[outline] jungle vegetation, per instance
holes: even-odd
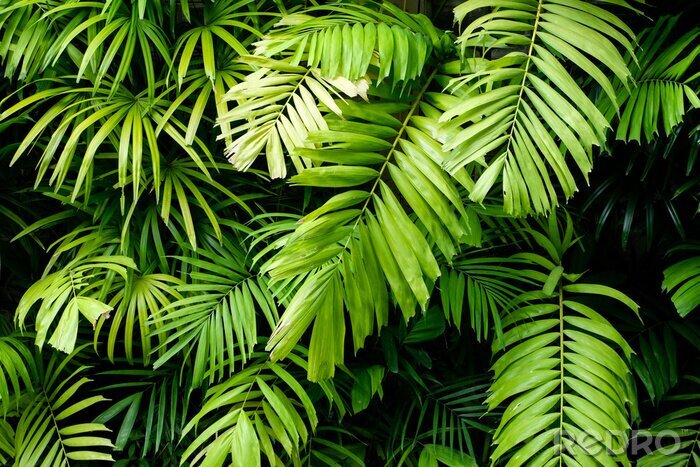
[[[696,2],[619,0],[481,0],[382,3],[366,0],[0,0],[0,464],[22,466],[114,465],[509,466],[700,466],[700,239],[698,235],[700,120],[700,7]]]

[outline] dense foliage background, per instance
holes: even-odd
[[[700,7],[691,1],[477,0],[385,4],[363,1],[324,3],[277,0],[0,0],[0,137],[0,463],[23,466],[80,464],[114,460],[118,465],[490,465],[700,465],[700,254],[697,216],[699,204]]]

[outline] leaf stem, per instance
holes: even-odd
[[[533,54],[533,51],[537,34],[542,11],[543,0],[539,0],[531,37],[526,61],[519,92],[518,99],[514,113],[513,120],[509,133],[507,146],[505,152],[508,153],[512,144],[513,136],[516,125],[517,119],[523,99],[524,90],[526,86],[526,82]]]
[[[560,283],[559,288],[559,335],[560,357],[560,395],[559,418],[559,436],[558,440],[559,444],[559,466],[562,466],[562,451],[564,446],[563,439],[564,434],[563,431],[563,419],[564,397],[564,329],[563,322],[564,324],[563,307],[563,287]]]
[[[366,211],[373,196],[380,182],[384,172],[400,141],[410,120],[417,109],[422,97],[427,91],[428,88],[438,71],[437,66],[432,72],[417,95],[411,107],[403,121],[401,127],[398,132],[391,147],[388,151],[386,158],[378,172],[376,179],[370,190],[367,198],[360,211],[343,248],[343,253],[347,248],[348,244],[360,221]]]

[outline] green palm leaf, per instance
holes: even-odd
[[[676,309],[680,316],[684,317],[688,315],[700,305],[700,256],[692,256],[692,257],[679,261],[664,270],[664,279],[662,285],[662,289],[672,294],[671,299]],[[697,247],[690,245],[683,248],[692,251],[696,251]]]
[[[297,65],[304,60],[311,69],[319,69],[321,76],[328,79],[343,77],[353,82],[370,74],[378,83],[388,78],[394,83],[409,81],[420,77],[434,47],[440,47],[441,34],[425,16],[407,14],[392,4],[369,2],[365,5],[339,2],[334,4],[310,7],[302,12],[284,16],[272,33],[256,43],[255,55],[273,57],[279,54],[291,58],[290,64]]]
[[[700,409],[697,405],[697,401],[700,396],[696,391],[668,397],[666,401],[682,403],[683,408],[673,411],[662,416],[652,423],[650,427],[637,432],[637,445],[642,446],[650,439],[654,440],[647,449],[645,455],[639,459],[637,466],[642,467],[691,466],[700,464],[700,424],[699,419]],[[694,391],[700,381],[696,376],[687,377],[693,385]]]
[[[440,294],[445,315],[460,330],[465,308],[469,316],[469,325],[476,335],[477,340],[487,339],[493,328],[497,337],[502,333],[500,317],[501,310],[507,307],[510,302],[525,291],[525,288],[534,282],[528,277],[528,271],[522,269],[523,263],[527,264],[526,260],[514,258],[480,257],[473,252],[460,255],[453,263],[451,267],[443,270],[440,279]]]
[[[261,465],[261,455],[265,455],[270,465],[283,465],[280,457],[283,452],[292,459],[299,457],[300,448],[309,441],[309,428],[314,429],[317,423],[316,409],[305,390],[285,366],[265,361],[266,355],[253,361],[244,369],[208,390],[204,404],[199,412],[189,422],[182,432],[184,436],[196,427],[201,429],[200,433],[183,454],[182,463],[187,461],[194,464],[219,465],[227,462],[228,455],[232,456],[233,465],[244,467]],[[292,361],[304,368],[304,363],[296,354]],[[219,414],[215,418],[209,419],[213,414]]]
[[[102,433],[109,430],[101,423],[84,423],[87,412],[106,399],[101,396],[80,397],[91,380],[81,375],[88,368],[83,366],[73,369],[70,365],[79,349],[60,360],[55,355],[50,359],[46,368],[42,368],[36,392],[30,395],[16,425],[14,437],[14,453],[15,465],[34,465],[44,467],[56,465],[67,465],[74,461],[113,461],[112,455],[104,450],[113,446],[110,440]]]
[[[616,101],[619,105],[620,120],[617,126],[616,136],[617,140],[641,142],[642,138],[649,143],[657,136],[662,128],[665,135],[669,136],[682,121],[690,108],[700,108],[700,102],[694,82],[700,77],[695,71],[693,65],[700,52],[697,40],[700,35],[700,28],[693,29],[666,46],[668,39],[680,17],[665,17],[657,21],[653,28],[644,29],[638,36],[639,47],[635,58],[631,54],[627,59],[629,69],[632,70],[637,86],[629,89],[617,83],[617,96]],[[611,120],[619,109],[604,99],[601,108]]]
[[[316,318],[310,346],[310,379],[333,375],[333,366],[343,360],[342,343],[345,330],[342,318],[344,303],[348,306],[355,349],[359,349],[376,324],[379,329],[388,321],[388,304],[387,282],[406,320],[413,316],[417,305],[424,309],[440,271],[431,246],[422,230],[427,230],[430,240],[448,260],[456,254],[456,245],[470,239],[470,222],[454,182],[439,168],[444,156],[439,145],[426,131],[433,121],[427,115],[431,113],[429,105],[421,100],[432,81],[428,80],[410,103],[340,103],[345,120],[326,118],[329,129],[309,134],[308,141],[322,145],[317,149],[300,149],[296,153],[325,164],[307,169],[292,178],[291,183],[304,186],[353,188],[331,198],[320,208],[301,219],[301,226],[274,244],[282,249],[262,267],[276,281],[310,273],[289,305],[268,345],[274,359],[282,359]],[[471,180],[465,171],[457,178],[466,184]],[[417,217],[410,217],[401,202],[411,207]],[[395,191],[381,178],[387,174],[395,186]],[[393,115],[405,111],[403,122]],[[426,115],[418,115],[419,104]]]
[[[190,400],[188,381],[180,381],[177,368],[171,367],[165,370],[139,369],[113,370],[103,372],[100,376],[115,378],[119,382],[100,388],[100,391],[107,394],[114,393],[115,395],[110,407],[95,418],[94,422],[109,425],[114,420],[120,420],[114,444],[114,451],[122,451],[129,443],[129,439],[135,431],[143,434],[142,457],[155,452],[163,455],[163,450],[169,445],[177,444],[180,439],[185,423]]]
[[[24,391],[33,392],[35,382],[38,375],[33,355],[22,340],[12,336],[1,336],[0,341],[0,401],[3,418],[12,410],[19,411],[20,398]]]
[[[33,94],[12,105],[9,96],[0,105],[4,109],[0,116],[0,122],[17,115],[28,114],[38,107],[53,101],[29,130],[15,152],[11,164],[38,146],[41,154],[37,174],[37,184],[41,182],[46,174],[53,169],[48,182],[58,188],[62,186],[69,173],[74,184],[71,198],[74,202],[84,185],[90,186],[96,157],[106,152],[116,159],[118,186],[123,189],[130,183],[137,195],[143,175],[144,154],[150,155],[154,186],[158,194],[161,187],[161,134],[165,133],[175,145],[185,152],[206,176],[210,176],[202,155],[213,162],[212,155],[200,139],[194,138],[198,151],[186,143],[184,136],[187,127],[169,112],[171,102],[166,98],[169,88],[164,88],[162,81],[155,85],[162,94],[150,97],[147,90],[134,94],[121,85],[112,96],[106,78],[104,84],[96,89],[89,87],[78,87],[72,82],[75,77],[65,77],[46,81],[54,85],[47,89]],[[94,131],[94,126],[98,126],[100,130]]]
[[[221,245],[211,243],[208,249],[200,249],[193,257],[180,257],[183,264],[191,267],[187,284],[178,287],[181,298],[165,306],[151,317],[150,321],[154,326],[152,334],[160,339],[160,355],[153,366],[158,368],[182,353],[191,356],[193,362],[192,377],[193,387],[198,387],[206,379],[210,384],[234,373],[234,364],[238,361],[245,366],[258,341],[258,317],[263,317],[269,329],[274,329],[279,319],[276,304],[267,279],[252,272],[247,253],[232,241],[226,238]]]
[[[396,413],[396,418],[386,446],[387,456],[387,464],[395,465],[418,458],[418,466],[429,460],[424,457],[433,457],[448,465],[477,465],[465,459],[475,456],[475,447],[473,437],[475,430],[486,432],[492,430],[486,424],[485,418],[494,414],[487,414],[487,408],[484,402],[487,396],[488,381],[484,378],[467,377],[452,381],[448,384],[431,384],[426,393],[420,395]],[[435,456],[435,454],[452,452],[456,459],[464,458],[453,464],[445,460],[443,456]],[[437,465],[433,460],[428,465]]]
[[[484,164],[486,168],[481,174],[469,198],[480,204],[501,177],[505,211],[514,215],[550,212],[557,204],[559,191],[568,199],[577,190],[577,184],[570,165],[575,165],[586,178],[592,167],[593,149],[604,145],[609,123],[567,69],[569,61],[592,78],[614,99],[614,91],[609,79],[599,66],[603,65],[626,84],[632,76],[618,50],[619,45],[631,52],[633,35],[625,23],[602,7],[578,0],[527,0],[502,5],[497,1],[469,0],[455,8],[455,16],[460,23],[478,8],[493,8],[491,12],[466,25],[457,42],[465,55],[466,73],[450,83],[457,99],[442,99],[438,106],[446,112],[439,120],[444,123],[444,149],[451,152],[443,166],[452,173],[468,165]],[[611,2],[631,9],[627,1]]]
[[[48,343],[57,349],[70,354],[75,347],[82,315],[95,328],[99,319],[104,319],[114,308],[105,302],[105,295],[110,289],[115,276],[126,281],[128,270],[136,269],[136,265],[131,258],[114,254],[114,239],[109,237],[109,232],[101,232],[97,229],[88,229],[85,235],[78,231],[72,233],[63,238],[56,249],[54,261],[58,260],[61,254],[67,257],[74,250],[74,257],[67,259],[65,264],[50,272],[52,265],[48,265],[46,275],[37,281],[23,294],[15,313],[15,322],[22,329],[32,320],[36,331],[35,344],[42,347],[50,330],[54,329]],[[39,304],[36,315],[30,318],[30,312]]]
[[[541,289],[527,292],[514,300],[503,320],[504,336],[493,343],[493,351],[500,356],[493,365],[494,379],[487,402],[491,411],[505,403],[505,409],[494,435],[492,461],[507,460],[507,465],[514,466],[526,464],[542,465],[599,463],[613,466],[619,461],[626,463],[625,452],[631,414],[636,414],[635,389],[629,366],[632,350],[617,330],[599,313],[582,301],[585,296],[600,295],[622,302],[637,313],[637,305],[619,291],[605,286],[578,283],[579,275],[564,274],[560,257],[575,241],[572,236],[559,232],[554,221],[550,221],[548,236],[533,231],[535,240],[549,252],[549,258],[528,255],[534,263],[545,266],[547,271],[540,276]]]

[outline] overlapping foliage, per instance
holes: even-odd
[[[700,460],[695,399],[700,342],[697,236],[698,176],[699,36],[692,5],[682,17],[674,6],[623,0],[472,0],[423,6],[421,12],[373,1],[318,2],[230,0],[152,2],[144,0],[0,0],[0,131],[6,144],[0,152],[0,219],[0,464],[57,465],[111,460],[162,465],[631,465],[692,465]],[[679,429],[679,445],[640,452],[627,448],[636,428],[638,437]]]

